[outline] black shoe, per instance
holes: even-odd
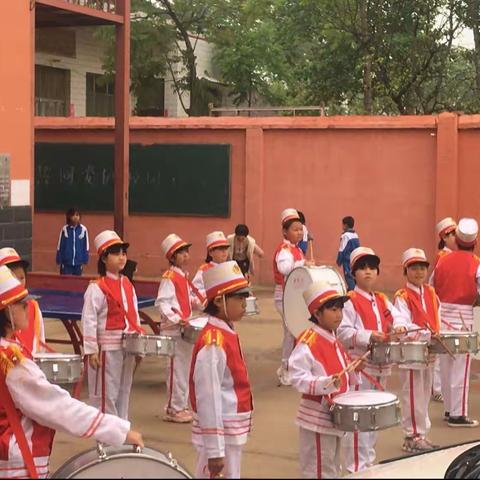
[[[444,421],[448,421],[449,419],[449,412],[445,411],[444,413],[444,417],[443,419]]]
[[[450,416],[448,420],[448,426],[453,427],[471,427],[469,428],[477,427],[480,423],[476,420],[469,419],[469,418],[464,416],[454,417]]]

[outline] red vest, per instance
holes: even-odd
[[[374,312],[371,301],[355,291],[350,291],[348,294],[353,304],[355,310],[359,315],[365,329],[377,331],[378,330],[377,319]],[[383,333],[387,333],[390,331],[392,323],[392,316],[390,311],[387,306],[387,300],[384,294],[376,292],[374,294],[380,316]]]
[[[282,242],[276,249],[274,253],[273,262],[273,269],[275,284],[284,286],[285,278],[278,270],[276,259],[277,255],[279,254],[282,249],[286,249],[290,252],[293,257],[294,261],[300,261],[304,259],[303,251],[297,246],[289,243]]]
[[[341,343],[335,340],[333,342],[319,334],[312,328],[303,332],[299,338],[299,343],[305,343],[309,348],[315,360],[322,364],[328,377],[341,372],[344,368],[338,356],[337,349],[343,357],[345,365],[349,363]],[[333,397],[341,393],[347,392],[349,386],[348,375],[342,375],[341,379],[341,383],[339,391],[329,396]],[[313,400],[319,400],[322,396],[303,394],[302,398]]]
[[[38,344],[40,340],[40,327],[39,304],[34,300],[32,299],[27,302],[28,327],[23,330],[18,330],[15,332],[15,336],[21,344],[25,347],[31,352],[38,350]]]
[[[175,289],[175,293],[180,309],[183,319],[189,318],[192,312],[189,291],[188,285],[189,285],[187,278],[183,275],[173,269],[169,269],[163,274],[163,278],[169,279],[173,284]]]
[[[132,285],[128,278],[124,276],[118,279],[113,279],[107,276],[102,276],[97,282],[98,286],[106,296],[108,312],[106,322],[106,330],[124,330],[126,326],[125,321],[126,316],[130,330],[139,331],[143,330],[138,326],[137,319],[137,315],[134,303],[134,290]],[[127,301],[128,310],[125,312],[123,301],[121,287],[122,284]]]
[[[249,412],[253,410],[253,404],[248,373],[239,342],[238,335],[216,327],[207,323],[196,342],[193,350],[189,381],[190,389],[190,399],[193,411],[197,412],[195,389],[195,385],[193,377],[197,356],[201,349],[206,346],[214,344],[223,348],[226,354],[227,365],[233,379],[233,386],[237,399],[237,413]]]
[[[398,291],[395,296],[401,296],[406,302],[411,313],[413,322],[417,325],[422,327],[427,324],[436,332],[440,332],[440,320],[438,314],[438,309],[439,307],[435,290],[430,286],[425,284],[423,287],[424,291],[424,299],[426,310],[424,310],[420,294],[410,288],[406,287]]]
[[[434,282],[435,289],[441,302],[462,305],[473,305],[477,296],[476,273],[480,263],[480,259],[471,252],[467,251],[457,250],[441,257],[435,269]]]
[[[37,457],[50,456],[52,448],[55,431],[47,427],[41,425],[32,420],[33,428],[32,437],[32,453],[33,457]],[[5,407],[6,401],[0,397],[0,460],[8,461],[9,445],[11,439],[14,434],[12,428],[8,422]],[[0,367],[5,375],[9,374],[7,363],[12,355],[17,355],[10,347],[0,347]],[[21,422],[23,415],[21,410],[17,408],[16,411]]]

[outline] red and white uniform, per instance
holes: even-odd
[[[430,355],[428,365],[417,364],[408,368],[400,366],[399,370],[402,386],[400,397],[402,408],[402,426],[406,437],[418,436],[425,438],[431,427],[428,410],[432,388],[433,374],[433,366],[436,356]],[[428,325],[435,333],[440,331],[440,303],[434,289],[429,285],[424,285],[420,288],[408,282],[406,286],[395,294],[395,306],[408,321],[407,330]],[[408,334],[409,339],[415,341],[430,341],[431,335],[428,329]]]
[[[394,328],[407,325],[407,321],[388,299],[384,294],[367,292],[356,286],[354,290],[349,292],[350,300],[344,305],[342,321],[337,331],[337,335],[350,356],[354,359],[359,357],[365,353],[369,347],[372,330],[388,333]],[[378,436],[378,432],[362,432],[358,433],[347,433],[345,437],[345,462],[348,472],[358,472],[372,465],[376,457],[375,446]],[[374,377],[385,389],[387,378],[391,373],[391,366],[378,366],[366,360],[365,372]],[[364,380],[360,385],[355,386],[355,390],[369,390],[376,387]]]
[[[465,330],[464,323],[468,331],[472,330],[473,322],[473,305],[480,290],[480,259],[471,252],[463,250],[456,250],[440,258],[432,275],[432,281],[441,303],[441,330],[459,331]],[[459,354],[453,359],[448,355],[440,355],[440,362],[442,381],[442,391],[444,399],[445,410],[453,417],[468,416],[468,402],[470,367],[471,359],[469,354]]]
[[[274,296],[274,300],[275,306],[282,319],[282,323],[284,332],[282,351],[282,366],[286,371],[288,368],[288,360],[295,343],[295,339],[286,326],[283,316],[283,294],[285,281],[287,277],[294,268],[302,266],[306,263],[302,250],[297,246],[285,239],[276,249],[274,253],[273,266],[274,279],[275,283]]]
[[[15,336],[24,347],[32,354],[46,351],[45,344],[45,333],[43,317],[37,301],[30,298],[27,303],[28,328],[24,330],[18,330],[15,332]]]
[[[181,334],[180,320],[190,318],[194,307],[201,308],[201,303],[191,289],[186,273],[178,267],[172,266],[163,274],[155,304],[159,309],[161,317],[161,327],[162,333],[174,337],[176,341],[175,348],[175,356],[170,359],[167,371],[168,408],[178,411],[182,411],[188,408],[189,395],[188,380],[193,345],[183,340]]]
[[[203,273],[211,268],[216,265],[219,265],[215,262],[211,261],[207,263],[203,263],[198,269],[192,281],[193,286],[197,289],[200,294],[204,297],[206,296],[204,281],[203,277]]]
[[[124,444],[131,423],[115,416],[102,413],[97,409],[72,398],[66,390],[50,383],[35,363],[21,353],[18,346],[4,338],[0,338],[0,367],[5,377],[5,383],[20,419],[21,425],[32,454],[37,473],[40,478],[46,478],[49,472],[49,459],[56,429],[81,438],[92,438],[111,445],[118,446]],[[0,401],[0,478],[29,478],[23,457],[5,410],[6,400]]]
[[[98,280],[90,283],[85,293],[82,315],[82,325],[84,341],[84,355],[99,353],[102,365],[97,369],[88,368],[88,376],[89,394],[91,403],[105,412],[114,414],[126,419],[128,415],[128,406],[135,362],[135,356],[126,354],[123,350],[122,341],[123,332],[141,332],[135,289],[127,277],[122,275],[117,276],[107,272],[106,276],[102,277]]]
[[[315,325],[301,334],[289,360],[290,379],[293,385],[302,395],[295,423],[300,427],[299,441],[300,457],[300,464],[303,478],[338,478],[340,474],[340,460],[341,440],[344,435],[343,431],[336,429],[331,420],[330,408],[331,400],[334,396],[348,391],[350,383],[358,383],[356,375],[345,374],[341,379],[341,384],[339,390],[333,385],[327,386],[333,375],[342,371],[348,365],[348,360],[342,345],[337,340],[333,333]]]
[[[246,441],[252,425],[253,404],[248,373],[237,334],[224,321],[214,317],[209,317],[208,322],[198,338],[193,351],[190,375],[190,397],[194,415],[192,430],[192,441],[199,454],[195,478],[209,478],[208,463],[209,458],[225,457],[225,468],[224,473],[226,478],[242,478],[240,469],[242,448]]]

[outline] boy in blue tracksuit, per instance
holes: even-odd
[[[341,235],[339,251],[337,257],[337,265],[343,267],[344,275],[348,290],[353,290],[355,287],[355,281],[350,270],[350,258],[351,252],[360,246],[359,238],[354,229],[354,218],[350,216],[347,216],[342,219],[343,234]]]
[[[89,245],[88,232],[86,227],[80,223],[80,214],[77,209],[72,208],[66,211],[66,220],[67,224],[63,227],[60,233],[58,242],[56,260],[57,265],[60,265],[60,274],[67,275],[82,275],[83,265],[88,264],[89,252]]]

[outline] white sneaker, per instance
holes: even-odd
[[[289,372],[282,366],[277,369],[278,385],[279,386],[291,386],[291,382],[289,376]]]

